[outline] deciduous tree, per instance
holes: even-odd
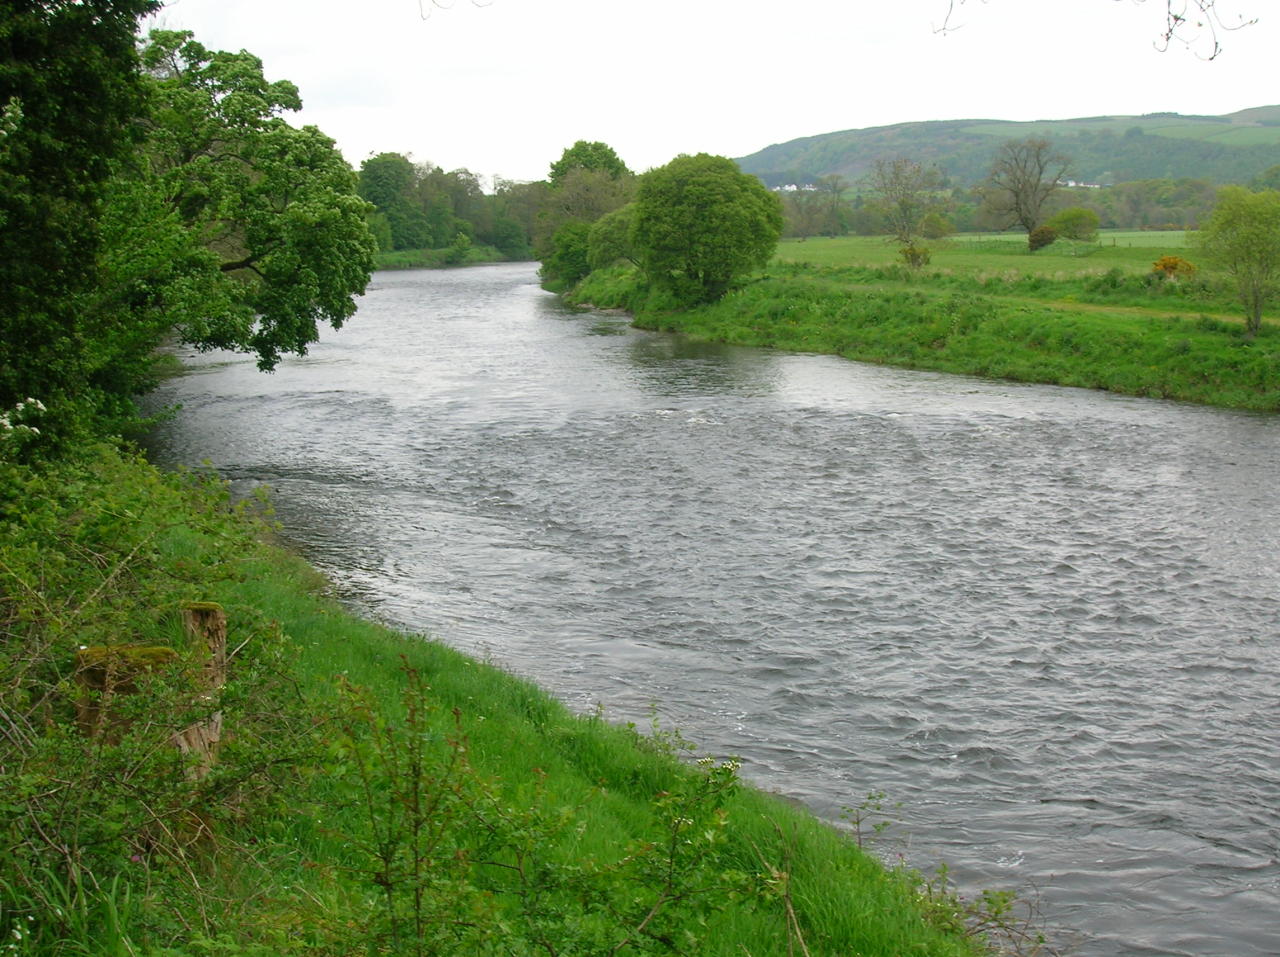
[[[9,0],[0,16],[0,108],[4,109],[3,146],[0,150],[0,379],[0,411],[31,395],[47,401],[53,417],[73,404],[96,404],[92,367],[99,342],[94,297],[98,281],[99,219],[103,194],[114,161],[131,147],[143,96],[134,40],[138,18],[159,6],[151,0]]]
[[[1247,333],[1251,338],[1260,331],[1264,307],[1280,290],[1280,192],[1269,190],[1255,193],[1238,186],[1228,186],[1221,190],[1217,206],[1198,234],[1197,243],[1206,262],[1230,278],[1244,307]]]
[[[1054,153],[1048,140],[1032,137],[1024,140],[1008,141],[1001,146],[992,164],[985,189],[985,201],[989,211],[1008,225],[1018,225],[1030,235],[1042,223],[1049,198],[1059,189],[1070,162],[1067,158]]]
[[[559,185],[570,172],[577,169],[599,171],[607,174],[614,179],[631,174],[630,171],[612,147],[602,142],[580,140],[564,150],[560,158],[551,164],[548,179],[553,186]]]
[[[313,126],[294,128],[282,116],[302,106],[295,86],[287,81],[266,81],[260,60],[248,53],[210,52],[185,32],[155,31],[142,53],[151,87],[151,108],[145,119],[147,134],[138,162],[121,174],[122,191],[135,197],[144,189],[163,216],[154,217],[169,243],[186,240],[179,253],[185,268],[177,274],[128,276],[127,290],[136,308],[178,317],[178,333],[194,345],[254,352],[262,369],[272,369],[284,353],[303,353],[317,338],[320,323],[338,327],[355,312],[354,297],[363,291],[374,266],[375,245],[365,219],[370,207],[356,195],[356,178],[330,139]],[[125,233],[116,258],[123,263],[146,252],[146,237]]]
[[[1086,242],[1096,240],[1100,221],[1099,215],[1093,210],[1078,206],[1063,209],[1050,218],[1047,225],[1053,228],[1059,237]]]
[[[905,247],[913,247],[921,234],[920,227],[923,219],[937,204],[937,192],[941,187],[941,176],[936,168],[924,166],[906,157],[898,157],[890,160],[882,159],[876,161],[868,178],[868,184],[875,194],[874,204],[882,214],[895,241]]]
[[[671,292],[680,303],[689,305],[713,301],[722,296],[739,277],[768,263],[782,232],[783,219],[779,200],[754,177],[742,173],[731,159],[705,154],[679,156],[666,165],[642,175],[637,192],[633,240],[645,274],[653,282]]]

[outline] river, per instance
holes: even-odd
[[[709,753],[741,756],[745,777],[833,819],[876,789],[903,805],[879,846],[926,868],[944,860],[965,887],[1034,887],[1059,942],[1082,955],[1277,956],[1280,940],[1280,418],[1073,390],[887,369],[828,358],[704,344],[631,329],[623,316],[573,311],[537,287],[534,266],[515,265],[377,274],[351,323],[267,376],[243,356],[187,354],[191,373],[165,383],[154,399],[182,407],[154,436],[154,454],[165,463],[211,463],[240,490],[270,485],[285,534],[363,612],[423,632],[536,680],[575,708],[645,723],[651,709]]]

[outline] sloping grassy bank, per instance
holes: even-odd
[[[844,356],[851,359],[910,368],[1106,390],[1129,395],[1174,399],[1234,408],[1271,411],[1280,410],[1280,332],[1268,325],[1255,340],[1246,338],[1242,324],[1227,317],[1228,302],[1218,289],[1154,282],[1131,270],[1049,276],[1016,272],[993,275],[969,271],[924,271],[918,275],[896,266],[832,266],[778,264],[762,279],[747,284],[712,306],[675,312],[645,291],[634,271],[621,268],[592,273],[572,292],[571,301],[632,310],[637,327],[673,331],[699,339]]]
[[[532,685],[429,641],[352,617],[324,595],[325,583],[299,559],[262,542],[261,502],[232,508],[218,482],[161,473],[136,458],[103,445],[41,470],[0,461],[0,933],[11,954],[733,954],[808,954],[967,955],[980,949],[957,900],[925,892],[917,878],[887,871],[829,827],[738,783],[731,763],[677,761],[678,735],[649,735],[572,713]],[[179,618],[182,602],[220,602],[228,620],[229,682],[214,695],[192,685],[200,666]],[[169,744],[173,733],[214,714],[223,718],[222,746],[207,776]],[[101,658],[105,648],[119,655],[114,680],[86,687],[83,651]]]

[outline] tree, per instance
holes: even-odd
[[[1048,199],[1060,188],[1069,164],[1069,159],[1052,152],[1050,143],[1043,139],[1032,137],[1024,140],[1010,141],[1003,144],[995,157],[988,176],[984,198],[989,211],[1008,225],[1018,225],[1030,235],[1041,224]]]
[[[1100,221],[1099,215],[1094,210],[1076,206],[1061,210],[1048,220],[1047,225],[1051,227],[1059,237],[1080,241],[1090,242],[1096,240]]]
[[[875,194],[874,204],[881,212],[895,241],[905,247],[913,247],[920,236],[921,222],[936,204],[936,193],[941,187],[941,176],[935,167],[926,167],[905,157],[898,157],[891,160],[878,159],[868,177],[868,184]]]
[[[1269,190],[1255,193],[1238,186],[1227,186],[1220,191],[1218,204],[1198,234],[1197,243],[1204,261],[1226,274],[1233,282],[1245,311],[1247,335],[1252,338],[1260,331],[1264,305],[1280,291],[1280,192]]]
[[[629,204],[603,216],[591,226],[588,236],[588,258],[591,269],[604,269],[622,260],[637,265],[635,252],[631,242],[634,220],[635,204]]]
[[[741,173],[732,159],[705,154],[683,155],[641,176],[636,198],[633,242],[644,272],[651,282],[669,291],[682,306],[708,302],[720,298],[740,276],[766,265],[774,250],[784,225],[779,201],[757,178]]]
[[[129,150],[138,131],[132,122],[141,109],[143,90],[138,74],[134,39],[138,18],[159,6],[151,0],[10,0],[5,6],[0,33],[0,105],[4,111],[0,172],[0,361],[0,413],[28,396],[42,399],[52,409],[46,423],[75,407],[93,407],[101,404],[92,369],[101,341],[94,297],[98,282],[99,222],[104,194],[114,161]]]
[[[580,140],[563,151],[561,158],[551,164],[548,179],[553,186],[558,186],[571,171],[576,169],[597,171],[605,173],[612,179],[630,175],[630,171],[614,150],[605,143]]]
[[[119,192],[131,202],[150,202],[165,245],[179,244],[180,271],[131,271],[118,282],[137,310],[175,318],[182,339],[203,348],[223,348],[256,353],[260,369],[271,370],[285,352],[302,354],[318,337],[319,323],[338,327],[356,311],[354,297],[363,291],[374,266],[375,244],[365,219],[370,207],[356,195],[356,178],[330,139],[314,127],[292,128],[281,115],[302,106],[295,87],[286,81],[267,82],[259,60],[248,53],[210,52],[185,32],[155,31],[141,53],[151,89],[151,107],[144,119],[146,139],[136,162],[121,174]],[[125,232],[115,260],[124,263],[148,258],[148,244],[157,238]]]

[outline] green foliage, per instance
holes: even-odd
[[[1227,187],[1220,192],[1218,205],[1199,233],[1197,245],[1206,261],[1230,279],[1245,310],[1246,325],[1249,335],[1257,335],[1261,328],[1263,309],[1280,292],[1280,192],[1270,189],[1255,194],[1241,187]]]
[[[38,469],[0,458],[0,709],[6,728],[0,748],[0,930],[21,928],[28,953],[56,953],[76,942],[97,954],[110,936],[127,937],[132,887],[170,905],[198,894],[215,839],[222,843],[237,822],[270,806],[287,771],[310,750],[311,726],[283,674],[286,642],[280,628],[244,607],[231,608],[233,654],[227,685],[212,692],[192,679],[199,666],[178,618],[180,596],[203,598],[240,573],[249,528],[228,507],[220,487],[157,472],[108,448],[95,448],[81,458]],[[200,775],[172,742],[176,734],[216,713],[234,733],[225,740],[212,773]],[[94,677],[105,669],[115,680]]]
[[[544,258],[541,270],[542,279],[552,288],[567,288],[578,282],[591,271],[589,260],[589,239],[591,228],[586,222],[570,221],[560,227],[552,238],[550,254]]]
[[[1046,226],[1054,230],[1061,238],[1091,242],[1097,239],[1100,220],[1098,213],[1085,207],[1074,206],[1061,210],[1047,221]]]
[[[1028,235],[1028,247],[1030,252],[1035,252],[1053,244],[1058,238],[1058,232],[1053,226],[1044,225],[1034,228]]]
[[[732,160],[707,154],[683,155],[641,177],[637,195],[632,239],[648,280],[668,290],[679,303],[689,305],[713,301],[724,295],[736,280],[768,263],[784,225],[778,199],[755,178],[739,172]]]
[[[261,368],[272,369],[283,353],[303,353],[317,338],[320,323],[339,327],[355,310],[354,297],[365,289],[376,249],[366,222],[367,205],[355,195],[355,177],[330,140],[313,127],[293,128],[282,115],[301,107],[296,87],[286,81],[267,82],[258,59],[247,53],[210,52],[184,32],[154,31],[142,52],[152,91],[148,136],[138,163],[121,171],[120,180],[155,196],[160,209],[168,212],[185,242],[185,269],[177,277],[127,274],[118,281],[140,312],[178,315],[177,328],[184,339],[200,346],[256,352]],[[126,234],[116,258],[127,261],[139,253],[138,237]]]
[[[603,172],[613,179],[630,175],[630,170],[611,147],[602,142],[580,140],[564,150],[560,158],[551,164],[548,179],[553,186],[562,185],[566,176],[573,170],[587,170]]]
[[[101,389],[93,380],[96,348],[109,336],[100,329],[116,322],[97,300],[99,235],[98,222],[104,187],[114,162],[128,151],[137,131],[134,121],[143,106],[134,39],[136,19],[159,6],[150,0],[98,0],[92,3],[66,3],[55,0],[20,0],[6,5],[0,37],[0,104],[4,104],[3,139],[0,149],[0,291],[0,408],[9,408],[27,396],[38,396],[51,403],[50,431],[68,432],[82,412],[102,405]]]
[[[635,204],[629,204],[603,216],[592,225],[588,237],[588,263],[592,270],[604,269],[623,261],[636,264],[636,254],[631,241],[631,235],[634,223]]]
[[[368,827],[353,839],[363,873],[379,900],[376,923],[366,930],[396,954],[467,953],[642,953],[686,951],[708,932],[708,918],[748,885],[748,876],[722,865],[719,851],[725,840],[727,799],[737,790],[736,763],[703,761],[696,770],[676,773],[671,790],[659,792],[650,803],[649,835],[630,844],[621,855],[607,859],[573,855],[593,810],[588,805],[606,800],[599,790],[578,804],[558,805],[543,772],[535,774],[522,805],[514,806],[508,784],[482,776],[469,760],[470,744],[455,708],[450,732],[439,733],[438,706],[422,673],[406,665],[401,719],[388,721],[368,691],[345,685],[345,705],[337,741],[338,769],[353,778]]]
[[[919,224],[920,233],[925,239],[936,240],[945,238],[951,235],[956,231],[954,223],[949,219],[936,211],[930,211],[924,215]]]
[[[905,263],[913,269],[919,269],[929,264],[931,260],[931,254],[927,248],[920,246],[910,245],[900,249],[899,254]]]

